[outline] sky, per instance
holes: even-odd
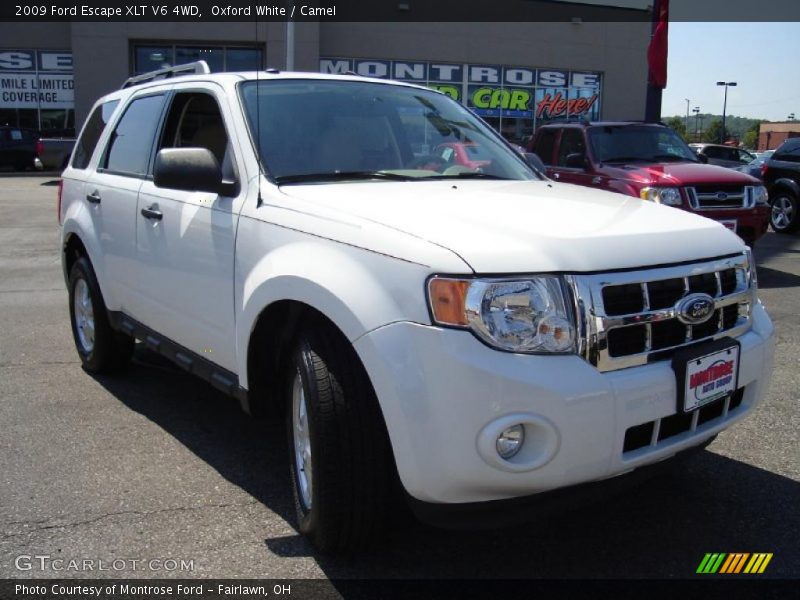
[[[797,43],[800,38],[800,22],[775,23],[765,22],[669,22],[668,78],[662,99],[662,116],[686,115],[686,98],[690,99],[690,119],[693,107],[699,107],[702,113],[722,114],[725,88],[716,86],[717,81],[735,81],[739,85],[728,88],[727,114],[773,121],[785,121],[791,112],[800,120],[800,70],[797,66]]]

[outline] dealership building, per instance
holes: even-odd
[[[630,10],[605,6],[608,21],[596,22],[581,18],[582,5],[575,3],[573,18],[559,22],[380,22],[296,22],[292,29],[293,51],[287,48],[287,24],[283,22],[196,22],[190,23],[84,22],[0,23],[0,123],[39,130],[48,135],[71,135],[82,124],[96,98],[118,88],[127,77],[171,65],[205,59],[213,72],[287,67],[287,56],[293,56],[294,70],[333,73],[353,72],[361,75],[402,80],[434,87],[467,105],[513,141],[521,141],[539,125],[556,119],[577,118],[617,120],[644,119],[647,84],[647,48],[650,37],[649,12],[644,18],[630,19]]]

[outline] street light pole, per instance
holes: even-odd
[[[689,111],[690,99],[686,98],[685,100],[687,104],[686,112],[685,125],[685,129],[688,136],[689,126]]]
[[[698,121],[699,117],[700,109],[699,107],[694,107],[692,111],[695,115],[695,130],[694,135],[695,141],[698,141]]]
[[[722,121],[722,129],[720,143],[724,143],[726,140],[726,113],[727,95],[728,87],[737,86],[737,82],[730,82],[718,81],[716,85],[725,87],[724,99]]]

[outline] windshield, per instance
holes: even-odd
[[[609,125],[589,128],[588,133],[589,141],[596,162],[604,163],[640,161],[645,162],[699,162],[697,156],[673,130],[666,127],[641,125]]]
[[[277,183],[363,179],[392,180],[446,178],[538,179],[536,174],[483,122],[458,103],[440,93],[414,88],[368,82],[333,80],[270,80],[241,83],[241,93],[251,132],[266,170]]]

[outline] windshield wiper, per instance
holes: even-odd
[[[606,163],[619,162],[654,162],[653,159],[640,157],[630,157],[625,156],[621,157],[615,157],[604,160],[600,162]]]
[[[677,155],[673,154],[660,154],[654,156],[654,159],[665,162],[700,162],[691,158]]]
[[[279,185],[323,181],[339,181],[358,180],[377,179],[397,181],[406,181],[419,179],[415,177],[383,171],[336,171],[328,172],[287,175],[275,177],[275,182]]]
[[[510,178],[487,173],[475,172],[460,172],[460,173],[449,175],[438,175],[423,177],[424,180],[439,179],[453,179],[457,178],[464,179],[482,179],[505,180],[509,180]]]

